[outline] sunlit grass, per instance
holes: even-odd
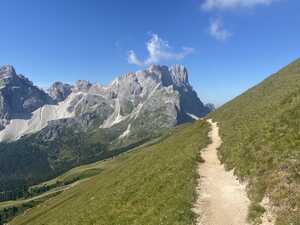
[[[161,224],[180,225],[192,224],[193,220],[193,214],[191,210],[195,195],[197,154],[209,141],[207,135],[209,127],[207,123],[203,122],[198,122],[193,124],[182,126],[174,130],[170,136],[155,144],[141,148],[123,155],[113,160],[107,161],[103,167],[103,171],[95,177],[53,198],[30,210],[23,216],[18,217],[9,224],[22,225],[28,224],[33,225],[62,225],[66,224],[79,225],[95,224],[100,225],[118,225],[116,224],[129,225],[157,225]]]
[[[229,169],[235,168],[235,173],[241,177],[249,181],[249,195],[253,201],[250,211],[250,217],[258,220],[263,211],[257,204],[261,201],[264,196],[269,196],[277,210],[277,225],[295,224],[299,224],[300,218],[300,59],[267,79],[263,82],[232,101],[226,104],[210,116],[220,123],[221,136],[224,142],[219,152],[222,160]]]

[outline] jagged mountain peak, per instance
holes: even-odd
[[[71,92],[73,87],[72,85],[68,84],[58,81],[57,81],[53,83],[47,91],[49,95],[55,102],[59,102],[65,100]]]
[[[121,87],[128,86],[134,83],[138,83],[148,79],[148,78],[152,79],[156,84],[160,83],[166,87],[172,85],[179,87],[191,87],[188,78],[188,72],[185,66],[181,65],[174,65],[169,67],[164,65],[157,65],[153,64],[146,69],[135,72],[129,72],[119,76],[112,81],[109,85],[105,86],[99,83],[93,84],[87,80],[78,80],[72,87],[72,91],[76,92],[80,91],[81,92],[87,92],[91,91],[93,92],[101,90],[108,90],[106,89],[115,90]],[[59,86],[62,86],[62,82],[57,82],[54,86],[55,89]]]
[[[160,129],[164,127],[171,127],[177,124],[191,120],[193,118],[201,117],[207,114],[211,110],[202,103],[189,83],[187,69],[181,65],[168,66],[152,65],[143,71],[134,72],[130,72],[120,76],[114,80],[107,86],[103,86],[98,83],[93,84],[85,80],[79,80],[73,85],[67,84],[57,81],[48,89],[46,93],[34,86],[27,78],[17,75],[15,79],[9,79],[1,90],[4,97],[2,118],[10,120],[9,124],[0,134],[0,140],[13,140],[18,138],[25,134],[33,133],[45,128],[52,123],[60,126],[63,120],[71,126],[74,122],[84,130],[90,127],[98,127],[107,129],[120,124],[127,124],[128,130],[139,129],[143,129],[150,126],[149,122],[152,120],[151,130]],[[25,113],[32,113],[25,122],[19,119]],[[57,133],[50,129],[49,137]],[[7,68],[2,71],[14,71]],[[22,130],[16,130],[21,126]],[[150,121],[142,122],[146,119]],[[24,125],[19,125],[21,121]]]
[[[123,80],[135,78],[140,78],[151,77],[158,82],[161,82],[163,86],[175,85],[176,86],[190,86],[188,78],[188,72],[185,66],[176,64],[169,67],[164,65],[159,65],[153,64],[144,70],[142,70],[135,72],[130,72],[123,75],[119,77],[112,82],[111,81],[111,85],[116,84],[120,81]]]
[[[165,71],[169,69],[168,66],[164,65],[153,64],[149,66],[148,69],[145,69],[152,73],[155,73],[157,71]]]
[[[16,76],[16,73],[14,67],[11,65],[5,65],[1,67],[0,70],[0,79],[3,79],[11,77]]]
[[[91,87],[92,85],[93,84],[86,80],[78,80],[75,84],[74,88],[76,91],[80,91],[87,92]]]
[[[152,65],[146,70],[148,72],[159,76],[164,86],[174,85],[178,87],[187,86],[191,86],[189,83],[188,76],[188,72],[185,66],[183,65],[176,64],[169,67],[168,66]]]
[[[170,70],[171,75],[175,84],[179,86],[187,85],[191,85],[189,84],[188,73],[188,72],[185,66],[176,64],[176,65],[171,66],[169,70]]]
[[[26,118],[35,110],[46,104],[51,104],[52,100],[44,91],[33,85],[33,83],[23,75],[18,75],[12,65],[5,65],[0,68],[0,129],[2,129],[8,124],[11,119]]]
[[[28,78],[21,74],[17,74],[13,66],[11,65],[5,65],[0,68],[0,80],[4,81],[2,83],[1,81],[1,86],[5,86],[10,84],[16,86],[21,85],[21,83],[29,85],[34,86],[33,84]]]

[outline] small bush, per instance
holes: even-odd
[[[254,222],[255,223],[259,224],[261,221],[261,217],[265,212],[265,208],[260,205],[261,204],[255,203],[251,203],[250,207],[249,208],[248,218],[249,220]]]
[[[202,163],[206,162],[205,161],[205,159],[200,155],[202,154],[197,154],[196,158],[197,162]]]

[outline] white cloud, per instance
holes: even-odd
[[[269,5],[275,1],[277,0],[205,0],[203,4],[202,5],[202,9],[207,10],[219,9],[221,10],[237,8],[245,7],[250,8],[248,7],[253,7],[257,5]]]
[[[143,65],[143,62],[140,61],[137,56],[133,50],[130,50],[128,54],[128,63],[133,64],[135,64],[141,66]]]
[[[223,24],[220,19],[213,19],[210,24],[209,31],[210,35],[219,41],[225,41],[232,36],[232,33],[225,29],[223,25]]]
[[[144,61],[141,61],[133,50],[130,50],[128,54],[128,63],[133,64],[139,65],[140,66],[154,64],[159,63],[163,61],[176,60],[180,60],[184,58],[188,55],[194,52],[193,48],[186,47],[182,47],[182,50],[178,52],[174,52],[168,42],[159,37],[157,34],[152,34],[151,38],[146,43],[146,47],[149,55],[148,56]]]

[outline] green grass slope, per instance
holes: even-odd
[[[101,173],[93,178],[74,187],[28,211],[23,215],[17,217],[9,224],[14,225],[116,225],[142,225],[140,224],[151,225],[167,224],[174,225],[183,225],[192,224],[193,220],[193,214],[191,210],[195,195],[194,189],[196,185],[196,168],[199,151],[208,144],[209,140],[207,136],[209,128],[208,124],[204,122],[195,122],[195,123],[177,128],[167,137],[158,142],[151,145],[142,147],[114,159],[104,162]]]
[[[221,159],[229,169],[235,168],[235,173],[241,178],[246,178],[249,182],[249,193],[253,202],[250,213],[250,217],[258,219],[259,215],[264,211],[258,205],[264,196],[268,196],[271,200],[277,211],[277,225],[285,225],[289,224],[300,225],[300,60],[297,60],[232,101],[226,104],[211,115],[220,125],[221,136],[224,142],[219,152]]]

